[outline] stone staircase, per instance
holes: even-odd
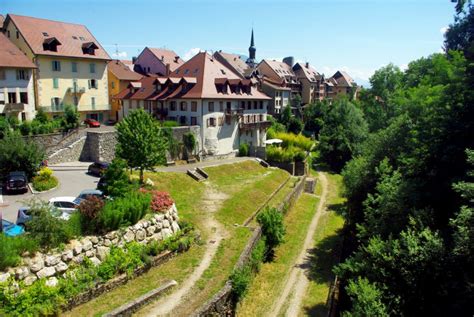
[[[207,173],[200,168],[198,166],[197,168],[190,170],[192,169],[187,170],[187,174],[195,180],[199,182],[199,181],[203,181],[207,179],[209,177]]]

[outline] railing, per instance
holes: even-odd
[[[272,121],[260,121],[258,122],[250,122],[244,123],[246,122],[240,122],[239,124],[239,128],[242,130],[250,130],[260,128],[266,129],[270,127],[272,123],[270,122]]]
[[[78,107],[78,111],[107,111],[111,109],[111,106],[108,104],[104,105],[79,105]]]
[[[9,111],[16,112],[24,111],[25,109],[25,103],[6,103],[5,106],[5,111]]]
[[[225,115],[228,116],[239,116],[243,115],[243,113],[244,109],[242,108],[238,108],[236,109],[225,109]]]

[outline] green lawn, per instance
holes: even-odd
[[[299,315],[322,316],[326,316],[327,312],[326,301],[328,296],[330,284],[334,279],[334,275],[332,271],[333,266],[339,262],[339,256],[342,245],[342,240],[341,231],[344,224],[344,219],[340,214],[340,210],[346,200],[341,196],[342,176],[333,174],[327,174],[329,183],[328,210],[320,219],[320,223],[315,233],[314,240],[314,248],[311,257],[312,268],[311,269],[310,282],[303,300],[303,308]]]
[[[285,242],[276,249],[275,258],[273,262],[263,264],[259,273],[252,282],[249,291],[238,307],[237,312],[237,316],[260,316],[270,311],[273,303],[281,292],[284,286],[285,278],[301,250],[307,232],[307,228],[311,222],[320,199],[314,195],[303,193],[292,208],[287,213],[284,220],[286,229]]]
[[[241,223],[256,210],[277,187],[289,177],[287,172],[276,169],[267,169],[252,161],[246,161],[239,163],[207,168],[206,171],[210,177],[208,181],[219,190],[227,194],[229,198],[223,202],[222,206],[216,214],[216,218],[224,225],[228,232],[229,236],[220,246],[214,259],[195,287],[195,293],[187,306],[183,315],[188,314],[214,295],[225,283],[248,240],[252,233],[248,228],[234,226],[234,223]],[[166,279],[174,279],[179,282],[184,280],[198,264],[205,250],[205,246],[194,245],[188,252],[180,254],[165,264],[151,270],[143,275],[81,306],[65,314],[69,316],[95,316],[111,310],[157,287]],[[208,234],[207,228],[201,219],[204,212],[201,205],[206,184],[194,181],[191,177],[181,173],[161,173],[146,173],[145,177],[152,179],[157,189],[168,191],[176,202],[180,219],[193,222],[202,233],[204,240]]]

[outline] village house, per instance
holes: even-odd
[[[53,117],[63,112],[67,104],[76,107],[80,115],[80,119],[91,118],[101,121],[107,120],[110,109],[108,91],[107,62],[111,59],[99,43],[84,25],[54,21],[30,17],[8,14],[4,22],[3,31],[6,35],[37,67],[33,73],[33,78],[35,86],[35,100],[37,109],[41,109]]]
[[[35,104],[33,78],[33,71],[36,67],[31,60],[12,43],[4,34],[0,33],[0,116],[12,116],[21,121],[32,120],[35,115]]]
[[[145,75],[150,74],[162,76],[168,76],[184,63],[184,62],[174,51],[160,48],[152,48],[146,47],[133,61],[135,71]]]
[[[127,88],[114,97],[122,102],[124,116],[134,109],[142,108],[161,120],[173,120],[182,125],[200,125],[200,155],[222,155],[236,153],[241,143],[247,143],[254,149],[265,146],[266,130],[271,124],[267,119],[268,96],[258,90],[256,84],[250,80],[241,78],[211,55],[206,52],[200,52],[173,72],[168,76],[153,76],[145,77],[137,82],[131,82]]]
[[[309,104],[315,101],[320,101],[324,99],[325,95],[325,82],[324,75],[320,74],[306,62],[307,63],[296,63],[293,67],[294,72],[301,84],[301,99],[303,104]]]
[[[347,73],[343,71],[338,71],[326,81],[326,96],[328,99],[332,99],[343,96],[348,96],[346,97],[357,99],[358,87],[354,80]]]
[[[120,107],[119,100],[113,98],[113,96],[117,94],[121,91],[127,88],[131,82],[140,80],[143,76],[133,71],[132,72],[131,62],[127,61],[113,60],[108,63],[107,67],[108,73],[108,80],[109,104],[111,105],[111,109],[110,118],[115,121],[119,121],[119,113],[122,109]]]

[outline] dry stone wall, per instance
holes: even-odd
[[[63,275],[69,268],[71,264],[83,262],[86,257],[95,265],[99,265],[106,257],[109,253],[111,246],[123,247],[127,243],[134,241],[145,244],[155,240],[163,240],[178,232],[180,229],[178,222],[178,214],[175,204],[169,210],[161,214],[155,214],[149,219],[145,219],[140,221],[136,224],[125,229],[110,232],[102,236],[91,236],[85,237],[79,240],[74,240],[70,242],[63,252],[58,251],[49,253],[37,252],[34,257],[24,258],[22,265],[12,268],[5,272],[0,272],[0,282],[3,282],[12,277],[19,281],[23,281],[25,285],[30,285],[38,279],[47,278],[47,285],[54,286],[58,283],[57,277]]]

